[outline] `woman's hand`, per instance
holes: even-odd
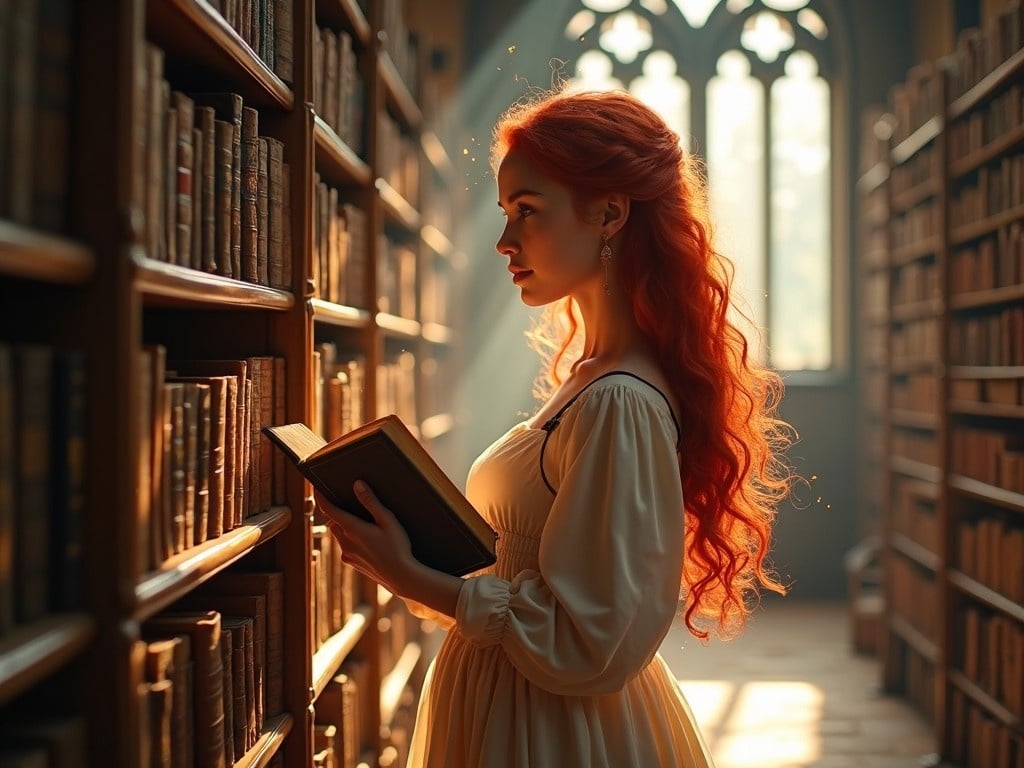
[[[381,503],[370,487],[360,481],[353,486],[357,499],[373,518],[374,522],[368,522],[334,505],[318,492],[314,493],[316,503],[326,517],[327,525],[340,544],[343,561],[396,594],[402,595],[404,585],[408,584],[418,564],[412,554],[408,536],[392,512]]]

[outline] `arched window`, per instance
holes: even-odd
[[[836,305],[833,294],[834,277],[839,267],[834,256],[832,144],[834,97],[830,83],[833,70],[828,23],[813,0],[578,0],[565,29],[567,38],[580,41],[584,51],[575,62],[570,87],[585,89],[626,88],[661,113],[686,146],[706,158],[717,247],[737,264],[736,299],[756,325],[747,332],[763,360],[783,371],[824,371],[836,368]]]

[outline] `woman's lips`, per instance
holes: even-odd
[[[510,266],[509,269],[513,276],[513,282],[518,283],[533,273],[533,270]]]

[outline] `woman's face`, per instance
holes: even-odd
[[[501,162],[497,176],[498,204],[506,218],[504,229],[495,249],[508,259],[513,281],[520,289],[523,302],[531,306],[540,306],[603,284],[603,271],[599,258],[602,242],[601,212],[593,208],[578,214],[569,190],[551,179],[514,148]]]

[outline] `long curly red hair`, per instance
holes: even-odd
[[[752,359],[746,338],[730,318],[733,264],[714,249],[703,165],[681,149],[679,138],[653,110],[625,92],[561,92],[519,103],[508,110],[495,127],[491,161],[494,169],[513,146],[554,180],[572,191],[579,205],[591,196],[614,192],[627,194],[631,201],[630,215],[620,234],[616,255],[618,288],[628,295],[638,327],[650,341],[681,411],[679,455],[685,519],[685,557],[681,583],[686,628],[704,640],[713,632],[725,638],[739,632],[761,588],[784,594],[785,588],[768,569],[767,558],[777,506],[790,490],[792,476],[783,454],[793,440],[792,428],[776,416],[783,389],[781,378]],[[551,391],[574,365],[580,322],[574,303],[568,298],[546,308],[545,320],[533,332],[533,343],[548,360],[540,381]]]

